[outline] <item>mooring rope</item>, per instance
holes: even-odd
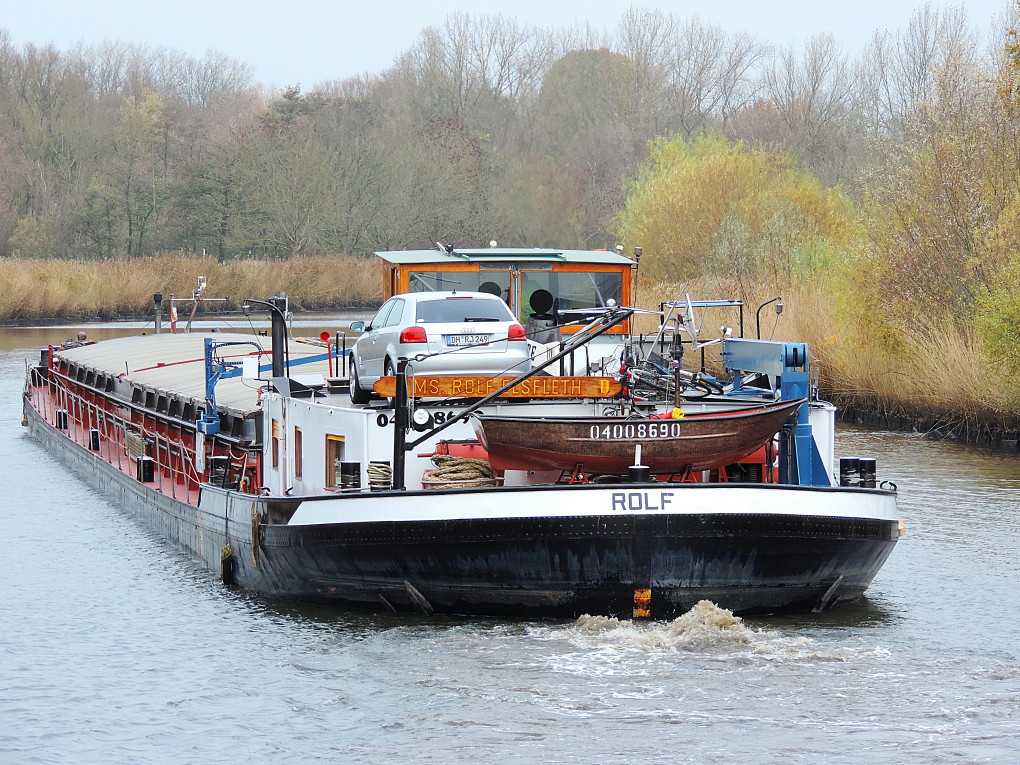
[[[486,460],[448,455],[436,454],[430,459],[436,467],[424,473],[422,479],[423,483],[427,488],[434,489],[455,488],[467,486],[493,486],[498,485],[492,466]]]
[[[392,484],[392,470],[388,462],[374,461],[369,463],[367,470],[368,479],[370,488],[389,489]]]

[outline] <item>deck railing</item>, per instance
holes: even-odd
[[[196,464],[194,449],[184,442],[185,433],[169,423],[159,423],[153,415],[136,410],[123,414],[111,411],[110,407],[126,408],[90,389],[79,388],[78,384],[55,369],[49,369],[45,380],[39,370],[33,370],[31,390],[35,407],[47,421],[66,432],[69,438],[89,449],[122,471],[130,474],[132,468],[139,480],[138,459],[143,456],[153,462],[153,487],[171,497],[189,500],[189,494],[198,490],[200,484],[212,478],[210,467],[201,472]],[[258,489],[258,457],[245,450],[237,449],[223,441],[211,440],[212,447],[205,463],[210,466],[209,457],[228,457],[227,469],[217,476],[217,485],[249,491]],[[141,455],[135,454],[139,443],[143,444]]]

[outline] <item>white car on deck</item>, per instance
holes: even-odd
[[[351,323],[351,330],[364,332],[352,348],[350,368],[350,387],[352,402],[362,404],[371,400],[373,384],[381,378],[395,374],[398,359],[402,357],[413,359],[408,372],[418,375],[515,376],[530,371],[532,362],[525,331],[501,298],[486,292],[427,292],[396,295],[385,302],[367,326],[362,322]]]

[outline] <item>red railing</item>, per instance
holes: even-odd
[[[200,483],[217,479],[216,484],[258,493],[261,462],[258,453],[238,448],[222,439],[211,437],[206,441],[206,469],[200,472],[196,464],[194,447],[184,443],[186,435],[176,423],[161,419],[145,410],[106,398],[99,391],[80,385],[51,366],[46,372],[48,379],[43,379],[38,370],[33,372],[31,389],[33,403],[41,415],[73,439],[125,473],[137,475],[137,457],[144,456],[153,461],[153,487],[167,495],[187,501],[197,499],[196,494]],[[218,476],[211,475],[212,457],[227,457],[226,470]]]

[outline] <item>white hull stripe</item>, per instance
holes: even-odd
[[[725,486],[643,486],[597,487],[566,487],[526,490],[484,490],[453,492],[416,492],[403,495],[363,493],[353,496],[306,499],[300,504],[288,525],[343,523],[544,517],[575,517],[617,515],[698,515],[743,514],[790,516],[810,516],[897,521],[895,494],[877,491],[823,490],[786,486],[729,485]]]

